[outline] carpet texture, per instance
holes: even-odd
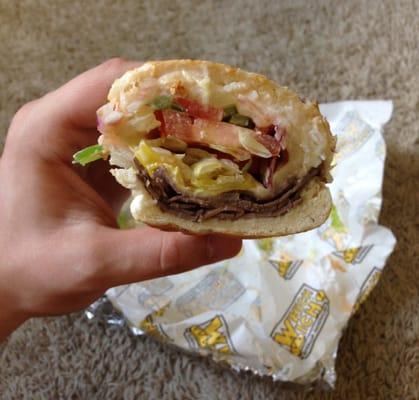
[[[351,320],[341,342],[337,364],[338,379],[335,392],[330,393],[285,391],[274,383],[247,375],[239,375],[203,359],[193,358],[144,338],[132,337],[127,330],[106,327],[94,320],[88,322],[81,313],[65,317],[34,320],[24,324],[0,349],[0,399],[291,399],[419,399],[419,359],[418,268],[419,88],[418,67],[419,3],[415,1],[298,1],[253,0],[207,1],[158,0],[151,1],[59,0],[0,0],[0,136],[3,141],[11,117],[22,104],[56,87],[82,71],[114,56],[143,60],[171,58],[201,58],[224,62],[262,73],[308,97],[324,102],[348,99],[393,99],[395,107],[393,118],[386,128],[385,137],[388,149],[383,192],[384,198],[381,223],[391,228],[398,239],[398,244],[385,269],[380,282],[358,315]]]

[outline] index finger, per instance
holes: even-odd
[[[66,123],[77,128],[95,128],[97,123],[96,118],[96,110],[106,102],[108,92],[113,82],[127,71],[135,68],[143,64],[137,61],[131,61],[118,58],[113,58],[81,74],[56,90],[47,94],[41,101],[48,103],[48,108],[50,115],[60,119],[61,122]]]

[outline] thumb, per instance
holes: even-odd
[[[99,259],[100,279],[104,285],[108,287],[146,280],[172,274],[183,272],[204,265],[209,264],[232,257],[238,253],[241,247],[241,240],[214,235],[194,236],[176,232],[166,232],[147,227],[128,230],[120,230],[109,228],[103,228],[101,234],[96,236],[99,240],[99,248],[97,252]]]

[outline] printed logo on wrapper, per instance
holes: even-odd
[[[304,261],[302,260],[292,260],[285,256],[281,255],[281,259],[279,260],[269,260],[270,265],[272,265],[281,277],[286,280],[290,280],[295,274]]]
[[[351,248],[346,249],[342,251],[333,252],[332,254],[337,257],[345,261],[346,263],[351,264],[359,264],[362,262],[373,247],[373,245],[368,245],[366,246],[362,246]]]
[[[196,285],[176,300],[176,305],[177,309],[189,317],[208,310],[224,310],[237,300],[246,290],[231,272],[224,268],[220,268],[212,271],[208,274]]]
[[[353,313],[356,313],[360,307],[360,305],[364,302],[376,285],[377,284],[382,272],[379,268],[375,267],[370,271],[370,272],[363,283],[361,287],[360,292],[358,296],[353,309]]]
[[[321,330],[329,314],[329,300],[324,291],[315,289],[304,283],[297,293],[287,311],[275,327],[270,335],[275,342],[286,349],[292,354],[302,359],[304,359],[308,357]]]
[[[171,341],[171,338],[167,335],[162,327],[162,325],[155,322],[155,318],[162,317],[170,305],[170,303],[156,311],[146,316],[146,318],[140,322],[139,327],[142,331],[146,333],[152,337],[162,342]]]
[[[222,315],[216,315],[215,317],[200,324],[193,325],[184,331],[184,336],[191,348],[198,350],[210,350],[225,354],[231,354],[236,352],[230,337],[227,323]]]

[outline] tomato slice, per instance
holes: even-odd
[[[216,122],[199,119],[194,120],[193,128],[196,136],[201,135],[201,142],[211,144],[232,148],[243,148],[243,147],[239,139],[239,132],[245,132],[249,135],[253,136],[258,142],[268,149],[272,156],[278,156],[281,150],[281,142],[275,137],[255,131],[224,122]]]
[[[240,148],[242,147],[239,141],[237,130],[236,126],[228,123],[222,122],[218,122],[210,121],[203,119],[195,119],[193,126],[194,135],[200,138],[200,142],[210,144],[221,146],[229,148]]]
[[[165,137],[170,135],[175,136],[180,139],[186,142],[191,142],[193,133],[192,130],[193,120],[188,114],[169,109],[155,111],[155,115],[157,119],[162,123],[160,128],[162,136]]]
[[[188,143],[216,144],[222,146],[234,148],[241,146],[236,131],[236,126],[227,123],[210,121],[205,119],[196,118],[195,120],[186,113],[168,109],[155,112],[157,118],[161,123],[161,128],[162,136],[172,135]]]
[[[215,107],[209,106],[205,106],[195,101],[180,97],[176,97],[175,102],[183,107],[188,114],[195,118],[199,118],[208,120],[213,121],[221,121],[223,117],[223,109]]]
[[[224,122],[198,118],[194,118],[185,112],[180,112],[170,109],[155,111],[156,118],[161,122],[160,132],[163,137],[172,135],[182,140],[187,143],[201,144],[214,147],[233,155],[237,155],[237,159],[241,160],[250,158],[250,154],[246,147],[245,149],[240,140],[240,135],[248,135],[252,137],[266,148],[274,157],[279,155],[281,148],[280,141],[275,137],[245,128]]]

